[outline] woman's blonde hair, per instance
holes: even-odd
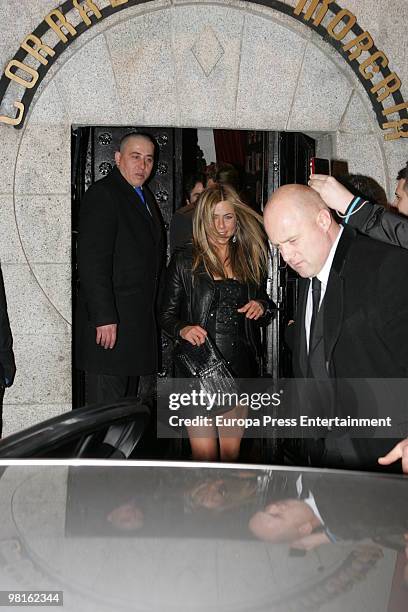
[[[259,286],[267,273],[268,252],[266,235],[263,226],[263,220],[261,216],[241,201],[236,191],[229,186],[225,185],[206,189],[201,195],[196,206],[193,223],[193,238],[194,254],[192,272],[196,271],[202,263],[209,276],[225,279],[226,275],[223,264],[220,260],[210,238],[217,236],[214,224],[214,209],[219,202],[225,201],[231,204],[235,213],[237,226],[234,240],[230,239],[228,258],[234,277],[241,282],[252,282]]]

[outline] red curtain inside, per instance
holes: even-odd
[[[245,166],[245,150],[246,134],[244,131],[222,130],[214,130],[214,140],[216,153],[217,163],[230,163],[238,170],[242,170]]]

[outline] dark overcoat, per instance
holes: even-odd
[[[79,280],[80,284],[77,317],[76,363],[78,368],[94,373],[130,376],[151,374],[157,369],[158,353],[156,306],[160,275],[164,265],[165,249],[164,227],[160,211],[150,190],[144,186],[144,193],[151,215],[133,188],[115,167],[107,177],[97,182],[88,189],[81,204],[78,253]],[[96,326],[117,323],[117,341],[114,349],[105,349],[96,344]]]
[[[390,416],[395,424],[401,423],[401,437],[407,437],[406,418],[395,410],[399,404],[400,386],[397,381],[388,381],[383,379],[403,379],[408,377],[408,251],[372,239],[357,233],[353,228],[345,227],[339,241],[331,269],[323,302],[323,337],[318,341],[324,343],[326,375],[330,379],[336,379],[335,399],[328,413],[324,403],[321,416],[367,416],[367,411],[371,410],[371,418]],[[294,376],[299,379],[307,376],[308,366],[306,349],[305,316],[309,279],[300,279],[299,298],[295,324],[291,330],[292,338]],[[357,438],[351,439],[362,467],[376,470],[378,457],[389,451],[398,440],[390,438]],[[364,379],[377,379],[374,387],[369,382],[362,384]],[[371,436],[371,432],[367,429],[365,436]],[[311,350],[317,350],[317,343]]]
[[[405,378],[408,374],[408,251],[363,236],[349,227],[345,227],[336,250],[324,299],[324,314],[323,337],[327,374],[334,378]],[[299,300],[293,336],[294,375],[299,378],[305,377],[307,371],[304,322],[309,279],[301,279],[299,286]]]

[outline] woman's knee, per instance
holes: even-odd
[[[190,443],[192,452],[192,456],[193,460],[200,461],[216,461],[218,458],[218,447],[217,440],[212,438],[190,438]]]
[[[233,462],[238,459],[240,450],[241,438],[234,438],[224,439],[220,438],[220,453],[221,461],[226,462]]]

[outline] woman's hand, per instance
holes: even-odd
[[[180,330],[180,334],[181,338],[189,342],[193,345],[200,345],[204,343],[208,332],[198,325],[194,326],[186,326]]]
[[[256,320],[260,318],[264,313],[264,309],[263,305],[259,302],[254,300],[252,300],[242,307],[238,309],[238,312],[245,313],[246,317],[247,318]]]

